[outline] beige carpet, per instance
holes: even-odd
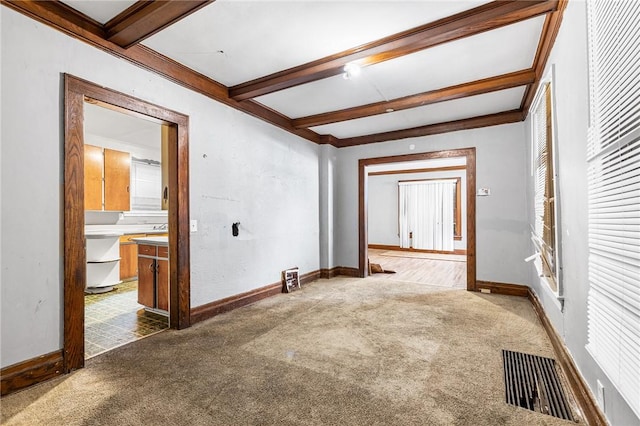
[[[372,277],[365,279],[341,278],[317,281],[296,292],[280,295],[211,319],[182,331],[166,331],[89,360],[85,369],[1,399],[2,423],[9,425],[369,425],[571,425],[565,421],[505,404],[501,352],[502,348],[553,357],[551,346],[527,299],[483,294],[382,280]]]

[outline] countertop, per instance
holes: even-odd
[[[162,237],[143,237],[135,238],[131,239],[138,244],[147,244],[159,246],[168,246],[168,237],[164,236],[160,236]]]
[[[112,231],[91,231],[85,233],[85,237],[90,239],[111,238],[118,238],[124,234],[122,232]]]
[[[87,225],[85,228],[85,236],[94,235],[105,235],[116,236],[140,234],[167,234],[169,229],[153,229],[156,225],[124,225],[120,226],[116,225],[111,226],[99,225]],[[96,239],[100,237],[92,237]]]

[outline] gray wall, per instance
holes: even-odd
[[[596,381],[600,380],[605,388],[605,404],[602,408],[612,425],[639,425],[640,421],[621,397],[585,348],[587,341],[587,299],[589,288],[588,274],[587,157],[587,132],[589,124],[589,105],[586,12],[585,3],[573,1],[568,3],[560,30],[547,66],[545,75],[555,68],[554,116],[558,167],[557,172],[560,203],[560,225],[565,306],[562,312],[559,303],[545,282],[541,282],[533,265],[528,266],[533,289],[541,301],[555,328],[563,338],[578,367],[594,394],[597,388]],[[528,208],[530,227],[533,228],[533,182],[531,173],[527,173]],[[526,120],[526,131],[528,150],[527,170],[531,171],[531,117]]]
[[[526,172],[526,148],[523,123],[511,124],[412,139],[339,149],[337,168],[339,185],[336,199],[335,248],[335,266],[358,267],[358,159],[472,147],[476,147],[477,165],[476,186],[491,188],[491,196],[476,198],[477,278],[483,280],[528,285],[530,277],[529,272],[523,261],[530,253],[526,205]],[[408,149],[411,144],[415,145],[415,150]]]
[[[2,211],[1,366],[5,366],[60,349],[62,345],[63,244],[62,239],[63,144],[62,73],[67,73],[186,114],[190,117],[190,217],[199,221],[199,231],[191,235],[191,303],[193,307],[279,281],[281,270],[297,265],[303,273],[319,269],[319,146],[197,94],[38,23],[5,7],[1,7],[2,29],[2,120],[1,173]],[[234,221],[241,221],[240,236],[233,239],[230,227]]]
[[[454,249],[459,250],[466,250],[466,174],[464,170],[451,171],[418,173],[395,174],[368,176],[368,244],[377,244],[399,246],[400,242],[398,226],[398,181],[407,180],[461,178],[461,213],[462,239],[454,241]]]

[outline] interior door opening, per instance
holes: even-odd
[[[156,331],[148,323],[137,319],[111,318],[103,313],[93,316],[85,315],[85,308],[96,301],[87,298],[106,298],[127,293],[129,298],[133,297],[143,316],[164,319],[164,327],[183,328],[190,326],[190,313],[188,179],[188,117],[167,109],[124,94],[107,89],[65,74],[65,96],[64,273],[64,363],[66,372],[83,367],[86,354],[103,348],[88,348],[87,339],[98,322],[107,322],[112,326],[126,328],[126,321],[133,321],[139,336]],[[159,149],[143,144],[147,130],[152,135]],[[151,286],[145,294],[141,285],[142,271],[153,273],[144,279]],[[114,116],[121,120],[114,125]],[[112,336],[116,341],[123,336]]]
[[[168,185],[168,163],[167,158],[168,130],[166,125],[137,115],[128,114],[88,99],[84,102],[84,192],[87,271],[84,316],[85,359],[169,328],[169,286],[168,249],[169,234],[167,200],[162,198]]]
[[[372,273],[371,264],[378,270],[379,261],[387,262],[388,269],[397,268],[413,269],[403,279],[416,282],[440,283],[473,291],[476,287],[475,238],[475,148],[462,149],[367,159],[359,160],[359,276],[366,277]],[[422,217],[437,215],[425,222],[437,229],[424,229]],[[443,261],[437,269],[437,277],[433,277],[435,269],[428,270],[439,258]],[[440,210],[428,212],[428,205],[435,202],[440,203]],[[410,221],[412,215],[421,217],[420,221]],[[408,195],[409,189],[413,190],[413,199]],[[427,262],[422,262],[416,259],[432,259]],[[419,196],[423,192],[428,195]]]

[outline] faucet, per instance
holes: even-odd
[[[166,230],[169,224],[165,223],[160,225],[156,225],[152,228],[155,230]]]

